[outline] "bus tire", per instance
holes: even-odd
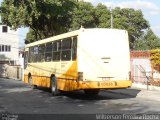
[[[51,91],[51,94],[54,96],[56,96],[60,95],[60,90],[58,90],[57,81],[56,77],[54,76],[52,76],[51,79],[51,89],[50,87]]]
[[[37,85],[33,85],[32,82],[32,76],[30,74],[28,78],[29,85],[32,89],[36,89],[37,87]]]
[[[98,95],[98,94],[100,90],[98,89],[86,89],[84,90],[85,94],[90,95]]]

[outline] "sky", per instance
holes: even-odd
[[[98,3],[102,3],[106,5],[107,7],[111,7],[113,8],[117,7],[124,8],[133,8],[137,10],[142,10],[144,17],[148,22],[149,20],[149,23],[151,27],[151,28],[156,35],[160,37],[160,0],[85,0],[83,1],[90,2],[94,5],[97,5]],[[26,34],[28,31],[28,29],[20,28],[22,29],[19,29],[20,42],[20,46],[23,46],[24,41]],[[0,0],[0,4],[2,1],[4,0]]]

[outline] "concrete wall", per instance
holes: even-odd
[[[5,77],[6,76],[6,72],[4,71],[6,71],[5,64],[0,64],[0,77]]]
[[[20,67],[22,66],[12,66],[5,64],[0,64],[0,77],[11,78],[18,80],[22,80],[23,76],[23,68]]]

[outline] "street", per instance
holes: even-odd
[[[114,90],[103,90],[96,96],[88,96],[83,93],[83,91],[78,91],[67,93],[65,93],[61,96],[52,96],[48,89],[44,88],[33,89],[28,86],[21,81],[16,81],[16,80],[0,78],[0,113],[21,114],[76,114],[152,114],[156,114],[160,113],[160,103],[154,101],[141,98],[137,98],[136,95],[141,91],[132,89],[130,91],[134,94],[126,96],[128,95],[114,93]],[[124,89],[125,92],[128,89]]]

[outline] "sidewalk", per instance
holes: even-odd
[[[159,101],[160,103],[160,91],[152,90],[139,89],[135,88],[130,88],[126,89],[121,89],[113,90],[109,90],[110,92],[119,94],[133,97],[147,99],[145,100],[150,100]]]
[[[146,90],[140,90],[142,91],[137,94],[137,98],[144,98],[145,99],[159,101],[160,103],[160,91]]]

